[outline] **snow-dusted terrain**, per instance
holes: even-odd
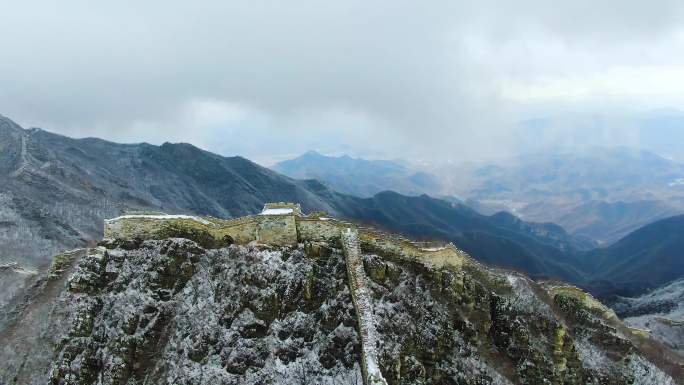
[[[684,279],[680,279],[642,296],[634,298],[620,298],[612,305],[628,326],[648,331],[651,336],[677,352],[684,357]]]
[[[258,215],[288,215],[293,213],[293,210],[289,208],[269,208],[262,210],[262,212]]]
[[[486,267],[468,259],[458,264],[431,264],[379,246],[390,238],[370,242],[352,228],[329,240],[307,240],[288,246],[251,243],[218,248],[204,248],[191,239],[175,238],[155,240],[107,239],[99,248],[66,253],[56,258],[47,276],[35,276],[26,295],[15,295],[6,302],[6,316],[0,327],[0,384],[6,384],[312,384],[426,384],[493,385],[528,384],[611,384],[670,385],[682,378],[682,369],[648,341],[634,340],[616,318],[606,316],[576,288],[548,289],[523,275]]]

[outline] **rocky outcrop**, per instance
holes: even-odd
[[[77,268],[82,257],[87,254],[86,250],[75,250],[56,255],[46,275],[33,276],[25,290],[12,297],[2,309],[0,316],[0,384],[44,384],[51,364],[56,344],[64,337],[67,326],[74,309],[70,306],[69,297],[65,291],[70,276]]]
[[[38,273],[36,270],[29,269],[14,262],[12,263],[8,263],[0,264],[0,310],[7,305],[16,294],[26,288]]]
[[[297,220],[297,242],[287,245],[221,240],[222,223],[211,219],[164,218],[156,227],[145,221],[145,231],[155,237],[109,237],[97,248],[57,260],[54,270],[14,312],[15,328],[1,330],[0,383],[6,384],[321,384],[637,384],[681,384],[682,369],[657,343],[632,334],[608,309],[579,289],[556,283],[539,284],[522,275],[483,266],[451,246],[428,247],[319,216]],[[158,230],[179,229],[164,238]]]
[[[125,250],[112,243],[105,244],[107,251],[92,253],[85,257],[69,282],[66,295],[72,308],[71,322],[58,346],[50,374],[50,384],[69,383],[200,383],[204,384],[331,383],[333,378],[346,383],[359,376],[359,339],[355,327],[354,313],[345,280],[344,258],[340,250],[330,250],[329,254],[308,254],[304,248],[269,249],[252,246],[233,246],[208,251],[192,241],[181,239],[143,241],[137,249]]]

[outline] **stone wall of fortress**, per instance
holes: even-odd
[[[347,228],[358,228],[354,224],[324,217],[292,215],[257,215],[228,220],[188,217],[180,219],[176,216],[122,217],[105,221],[104,237],[111,239],[162,239],[170,237],[184,237],[196,240],[205,240],[205,246],[221,247],[231,243],[246,244],[254,241],[278,246],[296,244],[300,242],[331,242],[339,245],[342,231]],[[417,260],[439,266],[450,265],[459,268],[469,256],[450,244],[429,248],[404,238],[367,228],[359,228],[360,247],[364,253],[399,256],[404,259]]]
[[[466,253],[458,249],[452,244],[446,244],[439,247],[425,248],[418,244],[407,239],[384,233],[366,229],[359,232],[361,248],[364,252],[377,254],[398,256],[403,259],[408,260],[414,260],[433,265],[439,267],[447,265],[460,268],[465,261],[469,259]]]
[[[254,217],[246,217],[228,221],[224,224],[219,223],[219,233],[225,234],[229,236],[238,244],[246,244],[257,239],[257,231],[258,221],[256,221]]]
[[[342,229],[343,229],[352,225],[330,219],[310,218],[303,217],[305,218],[297,218],[297,224],[298,240],[301,242],[305,241],[324,242],[337,242],[340,238]]]
[[[290,245],[297,244],[298,242],[297,226],[295,220],[297,216],[291,215],[275,215],[273,216],[262,216],[257,222],[255,239],[258,243],[276,245]]]

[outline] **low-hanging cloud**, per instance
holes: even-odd
[[[556,86],[571,79],[574,85],[621,67],[637,74],[664,65],[675,71],[684,67],[683,7],[680,1],[566,1],[554,2],[529,0],[520,2],[404,1],[277,2],[273,1],[150,1],[144,2],[30,1],[0,5],[0,112],[23,123],[77,136],[98,136],[121,141],[188,141],[227,155],[237,153],[263,160],[290,155],[310,148],[412,158],[482,158],[516,150],[516,123],[532,114],[548,114],[567,109],[602,109],[607,101],[619,105],[624,96],[603,82],[598,90],[588,81],[584,94],[566,94]],[[626,95],[633,104],[647,108],[671,106],[678,92],[666,90],[635,102],[633,93]],[[542,97],[553,90],[551,99]],[[530,93],[543,98],[529,99]]]

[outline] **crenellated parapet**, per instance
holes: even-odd
[[[217,248],[233,244],[247,244],[251,242],[277,246],[294,245],[305,242],[323,242],[340,243],[342,231],[351,228],[358,229],[360,246],[364,252],[399,256],[404,259],[417,260],[437,266],[448,265],[459,268],[469,257],[451,244],[425,245],[369,228],[355,226],[351,223],[333,218],[324,213],[318,212],[307,215],[302,214],[299,205],[290,203],[270,203],[265,205],[262,212],[255,215],[226,220],[214,218],[183,215],[149,214],[126,215],[105,221],[104,239],[121,240],[182,238],[192,239],[204,247]]]

